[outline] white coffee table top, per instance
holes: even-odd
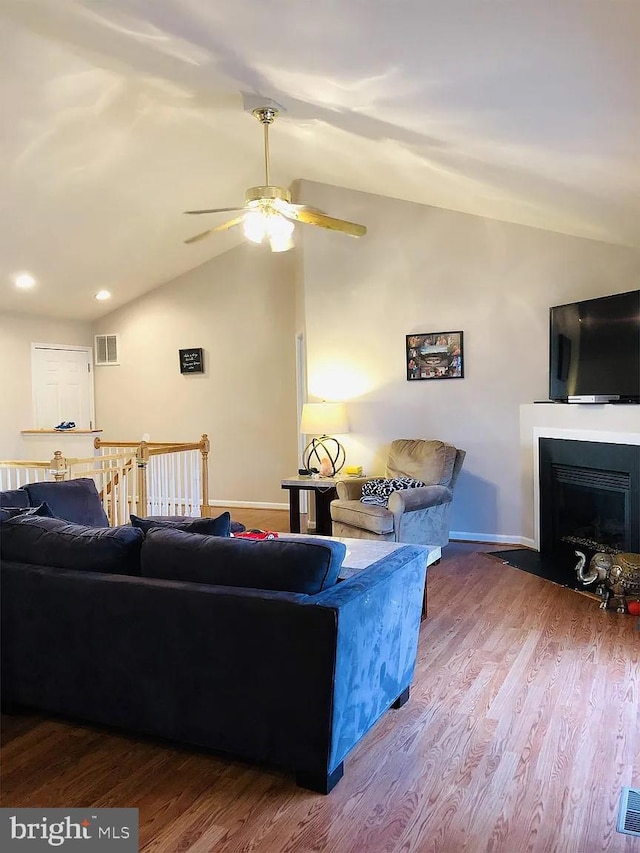
[[[340,573],[343,578],[345,568],[349,573],[363,570],[372,564],[408,544],[389,541],[378,541],[356,538],[319,536],[312,534],[281,533],[278,538],[283,539],[305,537],[324,539],[331,539],[342,542],[347,546],[347,552]],[[431,565],[441,558],[441,546],[415,546],[424,548],[427,556],[426,565]]]

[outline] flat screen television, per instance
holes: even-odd
[[[550,400],[560,402],[598,402],[640,403],[640,290],[628,292],[556,306],[550,308]]]

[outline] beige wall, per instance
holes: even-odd
[[[90,324],[76,321],[64,321],[16,314],[0,313],[0,458],[12,458],[23,459],[30,458],[29,447],[25,446],[20,430],[32,427],[31,343],[64,344],[78,346],[93,346]]]
[[[548,307],[553,304],[636,288],[640,279],[640,253],[634,250],[303,181],[296,186],[297,200],[367,225],[370,233],[359,241],[322,229],[300,226],[296,251],[275,256],[259,247],[241,246],[188,273],[106,317],[93,326],[0,314],[0,350],[2,378],[1,456],[17,455],[20,429],[31,424],[30,343],[38,341],[92,346],[94,332],[120,334],[121,365],[96,369],[96,417],[107,438],[138,438],[147,431],[153,439],[192,439],[207,431],[211,439],[211,492],[214,500],[276,504],[287,503],[278,482],[298,467],[295,335],[305,333],[310,399],[347,399],[352,431],[345,439],[350,464],[362,464],[368,473],[381,473],[389,442],[396,437],[441,437],[469,451],[456,494],[453,535],[513,542],[531,533],[519,438],[519,405],[547,398]],[[406,382],[404,352],[406,333],[462,329],[465,336],[465,379]],[[181,376],[178,366],[178,348],[197,346],[205,349],[206,374]]]
[[[203,432],[211,439],[210,476],[211,499],[223,502],[287,503],[279,481],[297,468],[295,356],[295,301],[294,280],[295,252],[274,255],[261,247],[243,245],[211,260],[97,322],[95,333],[117,333],[120,337],[120,366],[96,367],[96,417],[107,439],[138,439],[147,431],[153,440],[197,440]],[[206,372],[202,375],[180,375],[178,348],[203,347]]]
[[[636,288],[640,279],[640,253],[634,250],[454,212],[303,181],[299,184],[299,199],[328,213],[365,224],[369,234],[359,241],[320,229],[305,229],[304,278],[309,393],[316,398],[347,400],[352,432],[345,439],[350,464],[362,464],[368,473],[381,473],[390,440],[401,437],[437,437],[468,450],[454,505],[453,536],[519,542],[522,527],[519,405],[548,398],[548,310],[551,305]],[[407,382],[404,355],[406,334],[449,330],[464,330],[465,379]]]

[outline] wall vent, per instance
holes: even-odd
[[[640,789],[626,787],[622,790],[617,829],[619,832],[640,837]]]
[[[95,336],[95,364],[98,366],[115,365],[119,365],[119,342],[117,334],[108,334],[106,335],[99,335]]]

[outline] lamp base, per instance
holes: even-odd
[[[308,471],[314,468],[319,468],[322,474],[322,460],[327,459],[331,467],[331,470],[328,476],[334,476],[341,470],[345,463],[346,459],[345,451],[343,447],[335,438],[325,435],[318,438],[313,438],[304,450],[302,459],[304,467]]]

